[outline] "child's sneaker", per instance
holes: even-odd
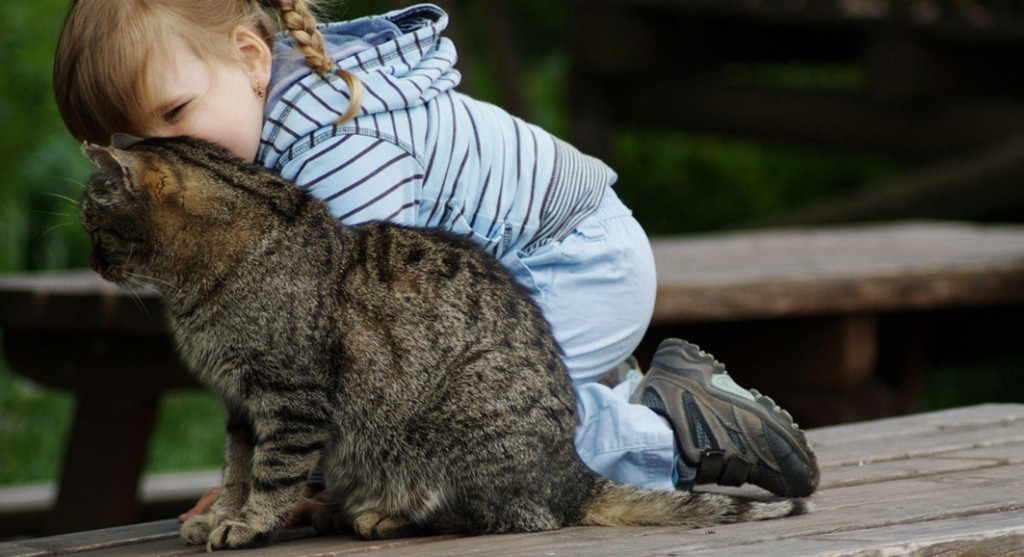
[[[665,339],[658,348],[649,370],[634,395],[634,401],[642,403],[668,419],[675,430],[680,457],[677,461],[677,488],[690,489],[696,484],[714,483],[734,486],[750,482],[780,496],[801,497],[809,495],[817,488],[820,475],[815,456],[804,435],[788,413],[757,391],[744,389],[731,380],[723,365],[694,345],[678,339]]]

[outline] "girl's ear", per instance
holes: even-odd
[[[232,45],[236,55],[250,74],[264,87],[268,85],[271,73],[272,52],[268,44],[254,31],[243,25],[240,25],[233,30],[231,37]]]

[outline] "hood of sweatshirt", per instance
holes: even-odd
[[[376,16],[370,16],[350,21],[320,25],[327,52],[335,59],[337,67],[354,73],[363,86],[362,107],[358,115],[363,116],[420,105],[458,85],[462,77],[454,67],[457,57],[455,48],[451,41],[440,36],[448,23],[448,15],[436,5],[422,4]],[[294,41],[284,33],[275,39],[273,68],[267,105],[268,116],[281,99],[294,95],[297,85],[305,81],[324,80],[347,97],[348,90],[343,80],[334,75],[320,76],[312,73],[301,54],[294,49]],[[324,116],[321,123],[329,126],[348,106],[334,106]]]

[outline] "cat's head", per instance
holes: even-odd
[[[92,267],[106,279],[123,284],[140,283],[181,286],[188,281],[214,277],[246,250],[246,243],[267,214],[299,195],[296,188],[277,182],[261,169],[241,162],[219,147],[190,137],[141,139],[116,136],[111,147],[84,144],[84,151],[94,164],[94,171],[81,202],[81,222],[92,239]]]

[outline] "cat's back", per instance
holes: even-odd
[[[348,273],[355,272],[361,285],[379,295],[377,302],[384,306],[402,306],[406,312],[416,306],[422,311],[442,310],[461,311],[478,323],[502,319],[522,319],[529,322],[544,320],[529,294],[499,262],[469,240],[443,230],[414,228],[380,222],[375,222],[350,228],[355,232],[356,246],[352,250]]]
[[[467,240],[444,232],[410,228],[384,223],[372,223],[341,231],[353,235],[349,248],[353,253],[346,270],[339,271],[344,277],[341,331],[349,354],[365,369],[378,369],[386,381],[394,365],[401,367],[407,385],[420,380],[426,392],[447,381],[445,374],[465,374],[466,362],[486,360],[490,363],[479,378],[487,390],[524,393],[548,392],[557,393],[558,406],[571,399],[571,389],[548,323],[529,294],[498,261]],[[386,353],[386,364],[382,364],[381,353]]]

